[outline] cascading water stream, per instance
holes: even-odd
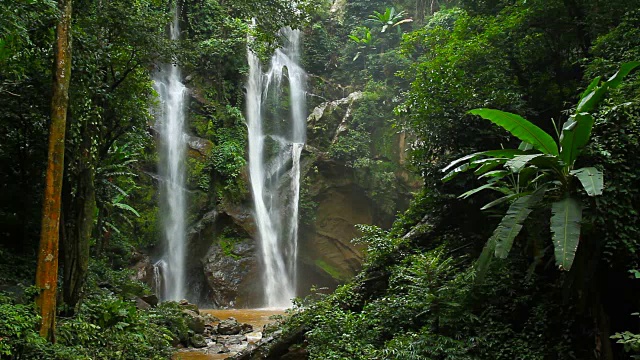
[[[272,308],[290,307],[292,298],[296,297],[298,238],[298,205],[300,194],[300,159],[306,138],[305,93],[306,74],[299,65],[300,31],[286,28],[281,31],[285,41],[285,48],[276,50],[272,58],[269,70],[263,74],[259,60],[252,51],[248,49],[248,59],[250,70],[247,86],[247,116],[249,140],[249,169],[255,209],[255,217],[258,229],[262,259],[264,267],[264,306]],[[281,95],[285,94],[282,82],[287,79],[290,108],[282,109]]]
[[[161,103],[157,120],[159,125],[161,140],[160,168],[164,179],[161,191],[164,233],[164,254],[154,267],[154,271],[161,277],[161,281],[156,280],[156,284],[160,284],[160,289],[155,289],[163,300],[179,300],[185,298],[185,170],[184,165],[186,150],[186,144],[184,130],[186,88],[181,81],[181,73],[179,67],[174,64],[163,64],[154,77],[154,86],[159,95]],[[180,32],[177,9],[170,29],[170,40],[178,40]]]

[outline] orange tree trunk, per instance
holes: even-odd
[[[69,99],[69,89],[71,70],[71,36],[70,32],[72,5],[72,0],[59,0],[60,17],[57,24],[56,33],[54,76],[48,151],[48,158],[43,205],[42,222],[36,277],[36,285],[40,291],[36,301],[41,317],[40,335],[54,342],[56,308],[56,297],[58,270],[59,231],[61,207],[61,194],[64,166],[64,153],[66,118]]]

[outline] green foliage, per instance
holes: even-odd
[[[13,358],[22,352],[25,347],[46,343],[37,333],[35,330],[40,318],[36,315],[35,310],[32,305],[15,304],[10,298],[0,292],[0,335],[0,357],[5,358]]]
[[[315,221],[318,204],[313,198],[310,193],[310,189],[312,185],[312,176],[318,172],[317,166],[316,168],[312,168],[302,180],[300,188],[299,211],[299,220],[300,224],[311,225]]]
[[[93,359],[165,359],[171,355],[170,343],[172,338],[171,332],[159,324],[163,319],[155,310],[147,311],[136,310],[134,302],[122,300],[108,293],[93,295],[83,302],[76,317],[61,321],[57,332],[60,344],[74,348],[77,353]]]
[[[630,352],[636,353],[640,353],[640,334],[635,334],[628,331],[623,332],[614,334],[611,338],[617,340],[616,343],[623,344],[625,351]],[[631,358],[636,359],[640,358],[640,355],[632,355]],[[633,313],[632,315],[636,316],[640,316],[640,313]]]
[[[397,250],[398,244],[397,239],[390,236],[388,232],[377,226],[360,224],[356,226],[362,234],[361,237],[353,239],[352,242],[356,244],[367,244],[367,263],[374,264],[387,259],[389,257]]]
[[[222,251],[224,256],[230,257],[235,260],[239,260],[243,257],[233,252],[237,243],[242,241],[243,239],[232,236],[227,233],[223,233],[217,237],[217,241]]]
[[[223,184],[224,198],[236,202],[243,198],[247,193],[247,186],[243,177],[242,172],[246,164],[246,160],[244,156],[246,145],[246,135],[243,128],[237,127],[230,129],[219,129],[216,138],[216,143],[212,151],[211,160],[211,165],[215,173],[220,175]]]
[[[37,358],[63,360],[112,359],[168,359],[172,352],[170,345],[172,334],[162,323],[176,319],[176,313],[167,313],[165,304],[151,311],[136,310],[134,302],[123,300],[104,290],[93,293],[82,304],[79,312],[74,318],[62,318],[57,327],[57,344],[53,345],[39,336],[36,330],[39,320],[33,304],[17,304],[4,295],[0,295],[0,334],[0,357],[8,359]]]
[[[386,8],[383,13],[376,11],[373,12],[373,15],[370,15],[368,19],[372,20],[382,26],[380,32],[383,33],[389,28],[393,28],[398,26],[407,23],[414,21],[412,19],[404,18],[405,13],[404,11],[396,12],[395,8],[391,7],[392,8]],[[402,30],[398,27],[399,34]]]
[[[601,165],[606,175],[607,184],[602,197],[598,202],[597,212],[594,217],[596,238],[605,239],[603,255],[609,266],[625,271],[628,267],[639,268],[640,260],[635,256],[640,250],[640,228],[632,225],[639,212],[640,191],[634,184],[640,181],[639,174],[636,170],[640,165],[640,161],[636,155],[640,149],[640,109],[637,96],[640,85],[638,71],[629,75],[629,79],[611,92],[612,99],[604,103],[594,115],[595,120],[592,139],[587,152],[593,162]],[[640,12],[632,11],[625,15],[620,23],[595,41],[592,50],[594,58],[585,68],[585,77],[592,77],[598,74],[614,74],[621,63],[640,59]]]
[[[614,334],[611,338],[617,340],[616,342],[623,345],[626,352],[632,353],[636,354],[631,356],[631,358],[636,359],[640,358],[640,334],[629,332],[631,331],[625,331]],[[630,272],[636,280],[640,278],[640,272],[637,270],[630,270]],[[637,312],[630,315],[640,317],[640,313]]]
[[[91,294],[95,292],[100,293],[102,288],[107,288],[117,294],[124,298],[132,298],[138,296],[146,295],[150,293],[150,289],[144,284],[134,279],[134,271],[127,268],[117,270],[113,269],[105,259],[98,259],[89,262],[89,275],[87,279],[87,293]],[[124,266],[128,264],[129,258],[121,259],[121,263],[116,265]]]
[[[360,130],[350,130],[345,135],[338,137],[337,141],[331,144],[329,148],[328,155],[332,158],[343,162],[349,166],[353,167],[356,160],[363,158],[370,158],[370,154],[371,138],[368,132]]]
[[[471,114],[480,116],[502,127],[514,136],[524,142],[530,144],[535,148],[543,153],[558,156],[558,147],[551,136],[533,124],[518,115],[492,109],[476,109],[468,112]]]
[[[0,24],[0,65],[12,64],[12,60],[25,60],[29,53],[33,54],[39,50],[29,48],[35,46],[38,39],[36,34],[31,30],[35,28],[46,26],[56,15],[56,3],[52,0],[33,0],[31,1],[20,0],[16,1],[3,1],[3,20]],[[18,78],[23,78],[26,74],[20,70],[26,70],[22,65],[20,68],[10,68],[9,70]],[[7,83],[3,83],[0,88],[1,93],[5,84]]]
[[[440,6],[461,6],[438,11],[423,27],[405,35],[398,51],[387,28],[388,40],[376,35],[378,27],[363,27],[363,17],[387,5],[374,0],[346,3],[350,23],[340,57],[352,85],[375,82],[386,85],[369,92],[381,96],[361,107],[354,107],[354,119],[331,147],[330,156],[367,167],[387,157],[379,152],[378,135],[367,126],[382,128],[389,119],[412,140],[413,165],[422,175],[426,185],[390,231],[364,227],[362,242],[369,244],[364,271],[349,285],[290,318],[288,327],[303,323],[311,328],[308,348],[311,358],[468,359],[577,359],[593,357],[593,351],[609,346],[594,344],[592,335],[607,330],[597,319],[600,303],[613,326],[619,318],[620,295],[635,299],[637,289],[610,290],[603,282],[614,281],[621,266],[638,263],[638,237],[638,159],[638,73],[631,73],[623,84],[613,75],[622,63],[638,61],[639,16],[632,1],[616,1],[610,4],[535,0],[519,1],[440,1]],[[430,260],[439,244],[454,264],[451,270],[429,276],[415,275],[432,268]],[[497,262],[488,270],[473,269],[468,262],[476,257],[485,243],[484,259],[509,256],[508,260]],[[459,275],[459,282],[451,282],[451,298],[444,289],[435,302],[430,289]],[[473,108],[500,124],[510,123],[507,130],[476,119],[466,111]],[[449,181],[442,185],[440,169],[458,157],[460,162],[451,164]],[[555,253],[561,267],[573,266],[571,273],[559,273],[548,259]],[[568,118],[554,137],[555,124],[548,119]],[[424,2],[400,2],[397,7],[410,10]],[[455,176],[472,169],[477,177]],[[381,168],[362,176],[370,181]],[[499,108],[512,113],[496,113],[486,108]],[[469,285],[482,274],[485,282]],[[415,283],[415,299],[407,295]],[[393,117],[386,107],[397,106]],[[403,79],[393,79],[393,73],[399,71]],[[620,349],[614,346],[614,355],[621,358]],[[412,83],[408,93],[402,81]],[[574,109],[566,112],[567,104],[576,104]],[[497,207],[508,208],[506,217]]]
[[[623,77],[636,67],[640,66],[640,62],[622,64],[620,71],[600,85],[600,78],[595,78],[581,96],[575,114],[571,116],[563,126],[560,138],[560,153],[552,137],[522,117],[497,110],[483,109],[471,110],[472,114],[478,115],[506,129],[514,136],[524,141],[519,150],[513,152],[502,150],[472,154],[452,162],[444,171],[466,161],[470,162],[458,166],[443,179],[448,180],[459,173],[476,167],[475,174],[481,177],[490,176],[487,184],[461,195],[466,197],[479,191],[490,188],[501,192],[506,196],[501,199],[512,202],[507,213],[486,246],[479,263],[479,269],[486,270],[487,254],[494,250],[497,257],[503,258],[507,256],[513,241],[520,231],[523,223],[547,191],[551,192],[552,214],[550,223],[557,266],[564,270],[569,270],[573,263],[579,242],[582,217],[582,204],[572,197],[571,177],[576,177],[581,183],[589,196],[601,195],[603,188],[602,173],[594,168],[572,169],[576,159],[589,140],[594,119],[589,113],[603,97],[608,89],[618,87],[621,83]],[[490,171],[503,164],[504,171]],[[528,153],[532,147],[543,153]],[[493,202],[483,208],[489,208],[497,203]],[[510,176],[509,183],[502,180]],[[513,182],[513,177],[517,177],[517,182]]]
[[[459,308],[466,300],[470,289],[468,282],[469,273],[455,275],[456,267],[451,258],[447,258],[440,249],[428,253],[410,256],[397,266],[391,268],[388,290],[381,297],[367,301],[361,310],[354,310],[350,308],[361,301],[354,292],[357,286],[351,285],[341,287],[333,294],[307,306],[304,312],[296,314],[284,324],[293,328],[300,321],[312,326],[312,330],[307,333],[308,347],[311,359],[371,359],[388,358],[399,359],[440,357],[444,354],[463,354],[468,351],[470,343],[464,340],[459,340],[449,335],[435,335],[429,331],[436,323],[446,329],[461,321]],[[414,340],[410,346],[406,346],[409,338]],[[370,255],[377,250],[371,249]]]

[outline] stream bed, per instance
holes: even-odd
[[[236,346],[229,347],[230,352],[222,353],[218,353],[218,346],[209,346],[197,349],[191,348],[181,350],[175,353],[172,360],[210,360],[225,359],[244,349],[249,344],[255,343],[262,339],[262,331],[264,326],[275,321],[270,319],[271,316],[284,314],[284,309],[224,309],[220,310],[212,309],[200,309],[201,314],[208,314],[222,321],[231,318],[236,319],[238,323],[249,324],[253,327],[253,331],[246,334],[246,339]]]

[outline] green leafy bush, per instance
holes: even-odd
[[[171,346],[172,334],[166,327],[162,326],[159,314],[155,310],[143,311],[136,309],[134,302],[120,299],[110,293],[105,292],[90,297],[83,302],[78,313],[74,318],[61,320],[57,332],[60,344],[70,347],[92,359],[167,359],[172,353]]]

